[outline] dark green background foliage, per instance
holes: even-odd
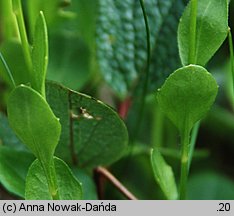
[[[76,178],[82,183],[83,199],[98,199],[93,171],[98,166],[106,166],[138,199],[173,199],[177,197],[177,190],[175,186],[179,182],[180,166],[180,138],[176,127],[178,121],[171,117],[172,122],[162,114],[157,104],[155,94],[171,73],[188,62],[182,52],[183,63],[180,61],[177,40],[177,31],[180,18],[188,2],[187,0],[145,0],[145,7],[148,18],[150,30],[151,57],[149,71],[149,82],[141,124],[136,123],[142,101],[140,96],[145,78],[147,59],[147,49],[145,25],[139,1],[135,0],[74,0],[70,1],[54,0],[23,0],[23,8],[30,45],[34,43],[34,26],[40,10],[43,10],[48,28],[49,41],[49,60],[46,80],[46,99],[55,116],[60,119],[61,135],[54,155],[64,160],[66,165],[57,158],[53,158],[56,168],[71,167],[58,175],[67,175],[72,185],[78,189],[77,199],[81,194]],[[205,67],[213,75],[219,86],[218,94],[214,106],[202,121],[198,135],[188,182],[188,199],[234,199],[234,103],[232,91],[230,59],[227,40]],[[22,137],[18,138],[9,125],[7,114],[7,101],[13,86],[3,67],[0,63],[0,199],[25,198],[25,182],[28,169],[43,171],[31,152],[22,142]],[[12,14],[6,20],[5,0],[0,0],[0,49],[17,83],[28,85],[28,70]],[[164,194],[156,183],[150,159],[151,149],[156,147],[159,149],[161,154],[155,151],[151,158],[160,157],[158,164],[154,164],[154,168],[159,170],[159,176],[166,169],[171,177],[166,180],[172,189],[168,192],[166,187],[159,181],[164,189]],[[125,198],[106,180],[103,195],[107,199],[121,199]],[[229,26],[234,29],[234,1],[230,5]],[[47,189],[48,185],[42,183],[40,192],[43,198],[51,198]],[[26,198],[31,199],[37,197],[31,192],[32,188],[26,184]],[[216,94],[214,79],[209,79],[215,90],[211,93]],[[178,99],[174,93],[170,95],[177,103]],[[31,171],[27,178],[32,178],[35,173]],[[175,83],[173,76],[166,81]],[[203,116],[203,111],[192,123]],[[199,97],[196,102],[203,103]],[[72,198],[64,195],[64,199]],[[38,92],[43,87],[39,85]],[[43,98],[37,98],[41,103]],[[197,107],[196,103],[190,106]],[[170,109],[170,113],[176,110]],[[53,129],[49,133],[54,134]],[[121,114],[122,120],[117,113]]]

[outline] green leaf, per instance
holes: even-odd
[[[32,87],[37,91],[43,96],[45,95],[45,80],[48,62],[48,37],[46,24],[44,16],[42,11],[40,11],[40,13],[38,17],[36,22],[35,27],[33,42],[32,54],[33,72],[32,83]]]
[[[27,151],[26,146],[20,141],[11,128],[8,122],[8,120],[6,116],[1,113],[0,114],[0,145],[4,145],[11,148],[11,149],[23,151]]]
[[[178,194],[176,185],[173,171],[171,167],[167,164],[162,156],[158,150],[154,149],[151,153],[151,163],[153,168],[154,174],[156,181],[159,185],[167,199],[174,200],[178,198]]]
[[[94,167],[100,165],[107,165],[112,163],[117,160],[122,156],[126,149],[128,141],[128,135],[126,127],[123,122],[119,117],[118,114],[105,104],[89,96],[69,90],[55,83],[49,82],[47,85],[47,99],[56,116],[60,118],[62,126],[61,138],[55,154],[67,161],[71,162],[71,158],[74,164],[78,163],[79,167]]]
[[[82,189],[81,185],[76,178],[75,178],[70,169],[65,162],[58,158],[54,157],[54,161],[57,181],[58,187],[59,199],[62,200],[80,200],[82,197]],[[45,174],[41,165],[38,159],[32,163],[32,164],[29,169],[28,174],[26,179],[25,194],[25,198],[28,200],[52,200],[52,198],[50,194],[48,185]]]
[[[124,97],[133,86],[139,75],[145,68],[147,56],[145,23],[139,1],[131,0],[124,1],[120,0],[106,0],[99,2],[99,13],[96,30],[97,34],[96,45],[97,43],[97,57],[100,69],[106,81],[108,82],[118,95]],[[164,1],[166,0],[145,0],[144,2],[149,22],[151,39],[151,47],[153,48],[156,44],[156,39],[165,18],[167,17],[169,10],[173,5],[173,0]]]
[[[14,78],[16,85],[22,84],[26,84],[30,82],[30,78],[28,76],[29,72],[25,61],[20,42],[18,40],[12,39],[13,40],[8,40],[3,42],[1,45],[0,50],[9,68],[12,73],[12,75]],[[9,76],[5,73],[5,69],[1,63],[0,66],[0,77],[6,82],[10,85],[12,85],[12,83],[9,78]]]
[[[27,152],[16,150],[13,149],[8,147],[0,146],[0,171],[1,169],[0,176],[0,183],[10,192],[14,194],[23,198],[24,198],[25,188],[25,181],[28,169],[30,165],[33,161],[34,159],[33,155]]]
[[[59,121],[55,116],[47,103],[40,94],[31,88],[23,85],[21,85],[13,90],[9,97],[7,109],[9,122],[12,128],[16,134],[22,141],[34,154],[41,161],[46,164],[52,159],[56,146],[57,146],[61,130],[61,127]]]
[[[188,199],[195,200],[233,200],[234,198],[234,184],[233,180],[224,175],[220,173],[217,173],[217,171],[206,170],[199,173],[197,173],[193,175],[189,178],[188,187]]]
[[[204,66],[210,59],[222,44],[227,36],[228,30],[228,0],[198,0],[197,13],[196,41],[195,54],[195,62],[196,64]],[[178,30],[178,39],[179,49],[181,60],[183,65],[188,65],[189,47],[190,32],[189,28],[190,24],[190,19],[191,1],[185,10],[181,19]]]
[[[97,191],[96,186],[94,180],[92,176],[90,176],[81,169],[75,168],[73,166],[72,171],[76,177],[82,185],[83,193],[83,200],[96,200],[98,199],[97,195]]]
[[[87,46],[77,35],[73,34],[69,34],[65,33],[55,33],[51,35],[50,44],[50,61],[48,67],[48,71],[47,78],[54,81],[58,82],[72,89],[80,89],[87,81],[90,77],[90,54],[89,50]]]
[[[186,127],[189,132],[194,124],[199,120],[204,117],[214,102],[218,89],[217,83],[210,73],[207,72],[207,70],[200,66],[193,65],[189,65],[179,69],[169,76],[162,87],[158,92],[157,97],[159,105],[168,118],[174,123],[181,133],[183,133]]]

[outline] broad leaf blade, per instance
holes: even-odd
[[[62,129],[61,138],[56,153],[60,157],[71,162],[71,158],[73,157],[73,162],[77,162],[80,167],[94,167],[100,165],[107,165],[112,163],[117,160],[122,156],[126,149],[128,141],[128,135],[126,127],[123,122],[119,117],[118,114],[109,107],[101,102],[89,96],[72,91],[57,84],[49,82],[47,85],[47,98],[50,105],[56,115],[61,119]]]
[[[166,115],[175,125],[182,134],[185,126],[190,131],[194,124],[199,120],[204,117],[214,102],[218,89],[217,83],[210,73],[206,72],[208,71],[201,66],[191,65],[179,69],[169,76],[162,87],[158,92],[157,97],[159,105],[162,110]]]
[[[54,161],[57,180],[58,187],[58,191],[60,200],[80,200],[82,197],[82,189],[81,185],[76,178],[75,178],[70,169],[66,164],[65,162],[58,158],[54,157]],[[51,200],[52,198],[50,194],[45,174],[44,173],[43,169],[39,161],[35,160],[30,167],[28,173],[26,180],[25,197],[26,199],[31,200]]]
[[[197,22],[196,35],[196,43],[195,62],[196,64],[204,66],[210,59],[222,44],[227,36],[228,30],[228,1],[224,0],[220,1],[221,0],[198,0]],[[189,41],[190,35],[189,31],[190,19],[191,1],[185,10],[181,19],[178,30],[178,39],[179,49],[181,60],[183,65],[189,65],[188,59],[189,51]]]
[[[174,176],[172,169],[165,161],[164,159],[158,150],[154,149],[151,153],[151,163],[153,168],[154,174],[156,180],[163,192],[167,199],[169,199],[174,200],[178,198],[178,194]]]
[[[44,16],[42,11],[41,11],[38,17],[36,22],[35,27],[33,42],[32,56],[33,68],[32,87],[37,91],[44,96],[45,94],[45,81],[46,73],[48,62],[48,36],[46,24]]]
[[[0,183],[10,192],[14,194],[23,198],[24,198],[25,188],[25,181],[28,169],[30,165],[33,161],[34,159],[33,155],[27,152],[16,150],[14,150],[8,147],[0,146]]]
[[[34,154],[38,158],[43,162],[50,161],[53,155],[59,139],[61,128],[59,121],[54,115],[52,111],[49,106],[39,93],[27,86],[21,85],[13,90],[9,98],[7,107],[9,123],[17,135],[22,141]]]
[[[131,0],[124,1],[118,0],[106,0],[99,2],[99,13],[97,27],[97,38],[96,42],[97,46],[97,57],[101,71],[106,81],[108,82],[118,95],[124,97],[137,79],[139,75],[145,68],[147,56],[146,37],[146,31],[142,12],[139,1]],[[167,16],[169,10],[173,3],[173,1],[155,0],[145,0],[144,2],[149,22],[151,39],[151,47],[154,47],[156,43],[156,39],[165,17]]]

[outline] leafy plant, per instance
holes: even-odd
[[[234,126],[233,107],[233,49],[231,31],[227,23],[234,6],[227,0],[166,0],[126,0],[81,0],[73,1],[43,0],[27,1],[0,1],[0,99],[0,189],[4,188],[13,198],[40,200],[75,199],[152,199],[234,199],[234,194],[229,191],[234,191],[231,158],[234,151],[232,143]],[[225,40],[229,34],[230,70],[228,64]],[[201,193],[195,188],[203,188]],[[222,155],[224,162],[218,160]],[[141,186],[148,184],[147,189]],[[228,71],[223,74],[218,71]]]

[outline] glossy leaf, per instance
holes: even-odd
[[[174,174],[172,169],[166,162],[163,157],[158,150],[154,149],[151,153],[151,162],[153,169],[155,178],[160,187],[167,199],[169,199],[173,200],[177,199],[178,195],[177,189],[175,181]]]
[[[28,169],[30,165],[33,161],[34,159],[33,155],[28,152],[20,151],[19,150],[15,150],[11,148],[3,146],[0,145],[0,183],[10,192],[14,194],[23,198],[24,198],[25,186],[25,181]]]
[[[52,158],[60,136],[61,128],[59,121],[55,116],[50,108],[42,96],[32,88],[22,85],[13,90],[9,98],[7,107],[9,123],[17,135],[22,141],[34,154],[38,158],[44,163],[47,164]]]
[[[48,40],[47,29],[45,19],[43,13],[44,12],[40,12],[36,22],[35,27],[33,42],[32,55],[33,68],[32,87],[37,91],[44,96],[45,94],[45,80],[48,62]]]
[[[191,65],[179,69],[169,76],[162,87],[158,92],[157,97],[159,105],[168,118],[173,122],[175,126],[179,129],[180,133],[183,133],[185,128],[190,131],[194,124],[199,120],[204,117],[214,102],[215,98],[217,94],[218,87],[216,81],[209,72],[201,66]]]
[[[70,169],[66,164],[65,162],[58,158],[54,157],[54,161],[58,188],[59,199],[62,200],[80,200],[82,197],[82,189],[81,185],[76,178],[75,178]],[[25,198],[29,200],[51,200],[52,198],[50,194],[49,189],[45,175],[42,167],[39,161],[35,160],[30,167],[28,173],[26,180],[25,193]]]
[[[69,162],[73,161],[81,167],[94,167],[100,165],[107,165],[112,163],[117,160],[122,156],[126,149],[128,141],[128,135],[126,127],[116,112],[102,102],[83,94],[72,91],[57,84],[49,82],[47,85],[47,99],[56,116],[60,118],[62,126],[61,138],[55,154]]]
[[[195,62],[196,64],[204,66],[210,59],[222,44],[227,36],[228,30],[228,0],[198,0],[197,13],[196,43],[195,54]],[[189,48],[190,32],[189,34],[191,3],[191,1],[185,10],[181,19],[178,30],[178,39],[179,49],[181,60],[183,65],[188,65]]]
[[[99,12],[97,24],[97,37],[96,41],[97,47],[97,56],[100,68],[101,71],[106,81],[108,82],[118,95],[124,97],[131,88],[146,65],[147,53],[146,42],[146,34],[145,25],[139,1],[131,0],[124,1],[118,0],[106,0],[104,1],[100,1],[99,6]],[[162,0],[145,0],[144,2],[150,26],[151,44],[152,49],[156,44],[156,39],[163,24],[164,19],[167,17],[169,10],[173,5],[173,1],[171,0],[166,1]]]

